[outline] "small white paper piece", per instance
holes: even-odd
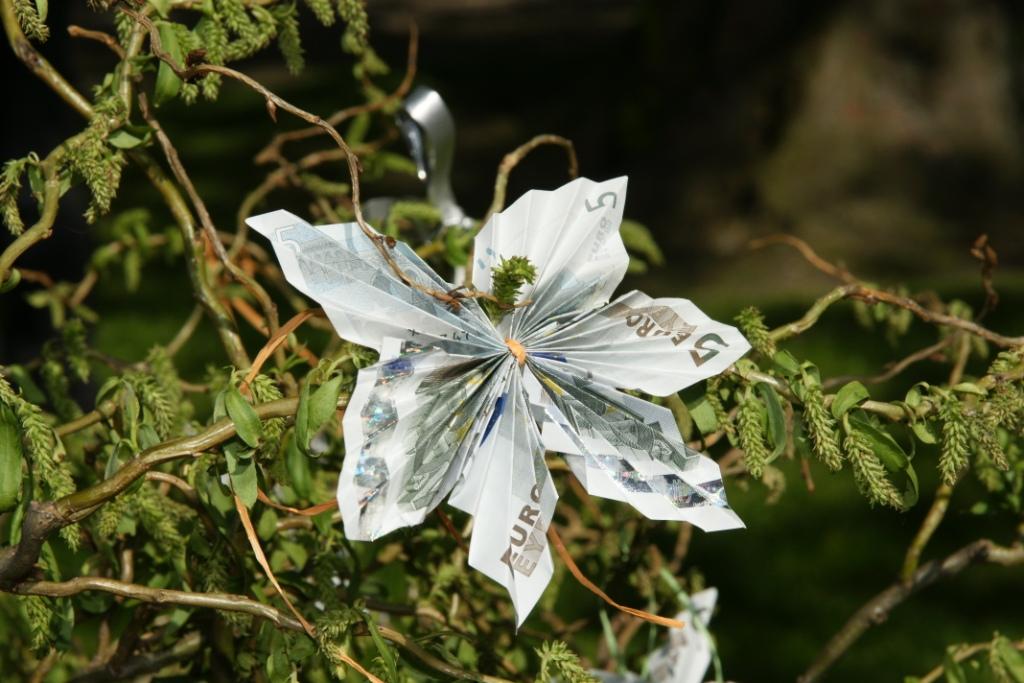
[[[736,328],[713,321],[685,299],[654,299],[634,291],[608,301],[627,270],[628,258],[619,233],[626,191],[625,177],[598,183],[581,177],[554,191],[529,191],[502,213],[495,214],[475,239],[473,286],[481,292],[491,289],[491,271],[504,257],[525,256],[537,267],[537,279],[523,289],[520,300],[530,300],[494,325],[474,298],[452,307],[399,279],[357,223],[315,226],[284,210],[247,218],[247,224],[270,240],[288,281],[320,304],[341,337],[380,351],[379,363],[361,370],[343,421],[346,453],[337,493],[347,537],[369,541],[401,527],[419,524],[443,500],[475,516],[468,562],[509,590],[520,625],[536,603],[554,572],[546,535],[558,497],[543,458],[546,449],[564,453],[572,470],[591,494],[630,503],[649,518],[687,521],[709,532],[744,526],[726,502],[720,470],[715,462],[685,445],[670,411],[616,389],[634,389],[663,397],[723,371],[750,348]],[[389,253],[408,278],[427,289],[446,291],[453,289],[405,244],[399,241]],[[526,349],[523,365],[511,349]]]
[[[683,628],[670,628],[667,643],[651,653],[648,659],[646,677],[630,673],[620,674],[594,670],[590,672],[603,683],[702,683],[712,660],[713,645],[707,629],[718,595],[717,588],[709,588],[691,596],[688,608],[674,617],[684,623]]]

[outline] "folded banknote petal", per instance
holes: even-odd
[[[397,528],[419,524],[449,493],[461,474],[463,463],[481,439],[490,412],[503,389],[508,374],[500,372],[504,357],[480,358],[450,355],[440,349],[404,353],[360,370],[343,422],[346,454],[338,486],[338,499],[347,537],[357,540],[373,540]]]
[[[515,311],[501,322],[499,329],[518,340],[526,337],[532,329],[559,317],[584,311],[607,302],[625,274],[629,260],[619,232],[628,179],[621,177],[599,183],[581,177],[553,191],[529,191],[502,212],[494,215],[474,240],[473,284],[479,291],[491,291],[491,271],[501,260],[515,256],[525,256],[536,266],[536,280],[522,289],[520,298],[531,303]]]
[[[481,446],[467,465],[465,478],[458,486],[448,502],[474,516],[469,558],[470,565],[504,586],[512,598],[517,617],[517,625],[521,625],[540,597],[553,575],[553,566],[546,533],[554,512],[557,493],[544,459],[544,448],[534,415],[521,385],[522,373],[516,368],[510,375],[507,389],[493,415]]]
[[[506,349],[503,342],[475,300],[467,299],[457,308],[450,307],[427,293],[407,285],[395,274],[374,243],[356,223],[315,226],[288,212],[280,210],[246,219],[247,224],[270,240],[285,276],[292,285],[320,303],[341,337],[379,351],[386,337],[414,341],[423,346],[436,346],[453,353],[492,353]],[[403,242],[396,242],[390,253],[395,262],[412,281],[424,287],[447,292],[452,286],[441,278]]]
[[[563,324],[535,332],[523,342],[532,354],[558,360],[585,370],[605,384],[625,389],[634,389],[660,396],[671,394],[695,383],[721,373],[749,350],[749,344],[736,328],[714,321],[688,300],[671,298],[654,299],[638,291],[632,291],[599,308]]]
[[[591,494],[629,503],[648,518],[687,521],[707,532],[744,527],[742,521],[728,506],[720,469],[714,461],[684,444],[670,411],[596,382],[584,373],[560,363],[539,359],[530,362],[541,389],[531,391],[546,413],[542,434],[547,448],[564,453],[572,471]]]

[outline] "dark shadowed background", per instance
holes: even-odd
[[[1004,300],[987,324],[1008,334],[1024,333],[1024,146],[1023,8],[1019,3],[958,0],[872,0],[852,2],[734,0],[661,2],[494,0],[370,0],[372,42],[400,80],[411,19],[421,28],[418,82],[438,88],[454,113],[458,134],[453,181],[459,202],[476,217],[490,204],[495,168],[504,154],[537,133],[558,133],[575,141],[583,174],[596,179],[630,175],[627,216],[648,225],[666,254],[666,265],[626,282],[655,295],[687,296],[721,319],[751,302],[764,308],[772,325],[783,324],[832,284],[781,245],[752,253],[750,239],[781,231],[801,236],[827,258],[885,286],[906,283],[913,292],[932,289],[979,306],[983,296],[969,246],[983,232],[1001,256],[995,283]],[[868,509],[849,480],[822,478],[811,496],[790,471],[791,489],[774,505],[764,506],[764,489],[729,491],[749,530],[695,539],[689,558],[720,591],[720,609],[713,622],[728,678],[745,681],[793,680],[853,609],[892,581],[924,506],[904,514]],[[898,609],[887,625],[868,634],[829,677],[833,681],[894,680],[932,668],[949,642],[985,640],[996,630],[1024,638],[1024,589],[1004,570],[985,567],[933,588]],[[264,176],[251,159],[277,129],[257,96],[229,83],[218,104],[168,105],[162,119],[219,224],[232,227],[238,203]],[[175,330],[192,305],[181,272],[155,267],[139,295],[127,298],[109,283],[97,292],[97,306],[124,320],[93,343],[110,354],[130,359]],[[320,27],[306,13],[303,24],[309,65],[302,77],[292,78],[270,54],[240,67],[306,109],[323,115],[358,101],[349,58],[339,50],[337,31]],[[48,149],[81,127],[82,121],[3,50],[4,94],[0,159]],[[858,329],[848,308],[828,313],[819,331],[798,347],[826,373],[868,372],[929,340],[924,330],[890,349],[881,338]],[[93,239],[78,210],[62,210],[56,229],[62,238],[36,248],[18,263],[67,279],[79,279]],[[48,334],[47,314],[10,295],[0,300],[0,363],[23,361]],[[85,93],[110,65],[105,48],[56,34],[41,50]],[[511,176],[509,199],[530,188],[553,188],[565,180],[564,154],[553,147],[532,154]],[[950,528],[932,551],[938,554],[976,536],[980,522],[954,502]],[[83,2],[52,3],[50,26],[97,24]],[[114,209],[152,204],[151,189],[129,179]],[[198,343],[183,360],[185,377],[217,352]],[[370,184],[363,199],[397,189]],[[64,201],[84,207],[87,197],[78,189]]]

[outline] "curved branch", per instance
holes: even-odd
[[[277,307],[262,286],[231,261],[225,250],[204,200],[200,196],[182,163],[179,154],[159,122],[153,115],[144,94],[140,93],[138,97],[142,116],[149,126],[153,129],[167,161],[179,185],[183,187],[192,204],[208,242],[222,264],[232,277],[246,288],[259,302],[265,316],[269,334],[275,334],[279,326]]]
[[[130,16],[149,30],[151,51],[159,59],[170,67],[179,78],[187,82],[202,74],[215,73],[240,82],[263,97],[268,114],[276,121],[277,111],[281,109],[325,131],[344,153],[350,178],[352,209],[355,221],[377,250],[394,275],[405,285],[438,300],[447,305],[457,308],[461,299],[469,297],[491,297],[483,293],[475,292],[452,294],[424,285],[408,276],[398,264],[391,252],[396,240],[378,233],[367,223],[363,214],[360,198],[360,178],[361,166],[358,158],[335,127],[319,116],[311,113],[287,101],[248,75],[227,66],[202,63],[184,67],[178,65],[170,54],[163,50],[158,29],[144,13],[136,12],[124,6],[118,6],[118,10]]]
[[[0,16],[11,48],[15,55],[33,74],[37,76],[76,111],[86,118],[90,118],[94,112],[88,100],[84,97],[60,75],[48,61],[38,53],[23,33],[14,10],[13,0],[0,0]]]
[[[7,280],[8,274],[13,270],[15,260],[35,244],[48,238],[52,233],[53,226],[56,220],[60,194],[60,182],[55,169],[55,161],[62,153],[63,145],[53,152],[47,159],[40,163],[45,180],[43,195],[43,206],[38,221],[15,239],[0,255],[0,289]]]
[[[926,309],[912,299],[855,283],[850,283],[837,287],[818,299],[800,319],[772,330],[770,334],[773,341],[779,342],[803,333],[817,323],[826,310],[835,303],[848,298],[859,299],[869,303],[884,303],[908,310],[921,320],[929,323],[958,329],[986,340],[1000,347],[1015,347],[1024,345],[1024,336],[1010,337],[994,332],[971,321]]]
[[[796,236],[783,233],[778,233],[751,240],[748,245],[750,249],[757,250],[773,244],[784,244],[797,250],[807,262],[820,271],[845,283],[853,283],[856,279],[849,271],[826,260],[818,255],[808,243]]]
[[[62,582],[40,581],[30,581],[19,583],[11,588],[10,592],[22,595],[36,595],[52,597],[66,597],[89,591],[100,591],[149,603],[178,605],[225,610],[244,613],[266,620],[281,628],[302,631],[298,621],[270,606],[243,596],[224,593],[205,593],[153,588],[102,577],[82,576]]]
[[[532,151],[543,145],[552,145],[559,146],[565,149],[568,159],[569,166],[568,171],[570,178],[575,178],[578,174],[578,161],[572,141],[559,135],[547,134],[542,134],[536,136],[514,150],[506,154],[499,165],[494,187],[494,193],[491,205],[480,224],[481,228],[493,214],[503,209],[505,203],[508,180],[512,170]]]
[[[941,560],[935,560],[923,565],[905,582],[897,582],[876,595],[853,614],[840,631],[833,636],[804,674],[798,679],[798,683],[811,683],[818,680],[869,628],[885,621],[892,610],[914,594],[940,580],[954,576],[972,565],[986,562],[1005,566],[1024,564],[1024,546],[1018,545],[1007,547],[1000,546],[987,539],[981,539],[967,545]]]
[[[195,223],[192,213],[178,188],[166,175],[161,167],[148,155],[133,151],[129,156],[136,164],[140,166],[152,185],[157,189],[178,225],[187,249],[186,260],[194,292],[214,323],[223,346],[232,364],[239,368],[247,368],[250,362],[234,322],[211,288],[205,273],[202,245],[196,241]]]
[[[914,300],[891,293],[862,286],[858,286],[849,296],[853,298],[861,299],[870,304],[881,302],[911,311],[916,316],[925,322],[957,328],[984,339],[998,346],[1005,347],[1014,347],[1024,345],[1024,336],[1010,337],[999,334],[973,322],[945,314],[927,310]]]
[[[169,604],[245,613],[270,622],[279,628],[300,632],[304,631],[302,624],[294,618],[271,606],[241,595],[222,593],[205,593],[153,588],[102,577],[78,577],[64,582],[36,581],[23,582],[10,587],[10,592],[20,595],[36,595],[52,597],[67,597],[89,591],[99,591],[154,604]],[[378,632],[384,638],[404,649],[428,666],[454,680],[479,681],[483,683],[511,683],[507,679],[460,669],[431,654],[406,635],[390,627],[377,625]],[[358,635],[368,635],[367,631]]]
[[[41,502],[33,501],[26,513],[22,528],[21,540],[15,545],[0,549],[0,588],[16,583],[29,573],[37,560],[43,543],[50,534],[63,527],[83,519],[130,486],[139,478],[160,464],[202,453],[232,438],[236,434],[235,424],[228,419],[222,419],[209,426],[200,433],[171,440],[143,451],[138,457],[128,462],[107,479],[87,488],[54,501]],[[260,419],[293,416],[298,404],[298,398],[287,398],[255,405],[254,410]],[[343,395],[337,404],[341,409],[347,405],[348,397]]]
[[[349,119],[362,114],[381,110],[403,99],[411,88],[416,76],[419,39],[419,28],[414,22],[410,27],[406,72],[398,87],[388,95],[378,100],[365,104],[348,107],[331,114],[326,120],[330,125],[337,126]],[[282,158],[281,150],[285,143],[309,138],[325,133],[321,127],[314,126],[277,134],[271,140],[255,157],[256,163],[265,163]]]
[[[201,636],[199,632],[192,632],[177,640],[170,649],[162,652],[144,653],[123,661],[109,662],[104,665],[89,669],[71,679],[71,683],[108,683],[112,681],[141,678],[145,680],[144,675],[158,672],[170,665],[191,659],[199,652],[201,644]]]

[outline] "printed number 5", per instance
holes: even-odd
[[[713,343],[725,347],[729,346],[718,334],[710,333],[699,338],[695,344],[695,349],[690,351],[691,356],[696,366],[699,367],[720,353],[720,349],[715,349],[707,348],[706,344]],[[703,356],[698,351],[705,352]]]
[[[585,200],[585,206],[588,212],[592,212],[604,206],[606,198],[611,198],[611,207],[613,208],[616,206],[617,196],[614,192],[605,192],[598,196],[596,204],[591,207],[590,200]]]

